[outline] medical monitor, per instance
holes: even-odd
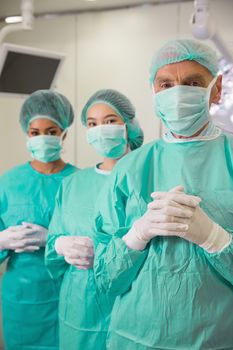
[[[7,43],[3,43],[0,47],[0,94],[28,95],[37,90],[42,89],[49,89],[53,88],[63,61],[65,57],[63,54],[52,52],[30,47],[26,47]]]

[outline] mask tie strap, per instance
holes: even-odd
[[[217,80],[218,76],[216,76],[216,77],[212,79],[212,80],[208,86],[207,88],[208,92],[208,102],[209,100],[212,88],[215,84]]]

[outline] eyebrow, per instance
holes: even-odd
[[[112,113],[107,115],[103,118],[106,119],[109,117],[118,117],[118,115],[114,114],[113,115]]]
[[[30,126],[30,130],[37,131],[41,130],[39,128],[31,127]],[[49,127],[45,129],[46,131],[54,129],[56,129],[56,126],[52,126],[54,127]]]
[[[205,81],[205,78],[203,77],[204,76],[198,73],[194,73],[196,74],[192,74],[184,78],[183,80],[190,80],[194,79],[198,80]]]
[[[104,119],[106,119],[110,117],[116,117],[117,119],[118,115],[114,114],[109,114],[105,116],[104,115]],[[90,121],[94,121],[97,119],[94,117],[88,117],[87,120]]]
[[[158,82],[166,82],[164,81],[169,82],[173,81],[175,80],[170,78],[163,76],[165,77],[161,77],[154,79]]]
[[[194,80],[198,80],[204,82],[205,82],[205,79],[202,74],[196,73],[195,74],[191,74],[187,76],[182,79],[184,81]],[[156,78],[156,81],[160,83],[161,82],[171,82],[175,80],[175,79],[170,78],[166,76],[163,76]]]

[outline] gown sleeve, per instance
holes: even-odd
[[[141,251],[132,250],[128,248],[122,238],[132,226],[132,220],[143,215],[141,204],[139,198],[135,192],[129,189],[127,178],[119,179],[117,175],[113,174],[101,193],[98,202],[99,207],[96,212],[95,227],[96,234],[95,245],[95,255],[94,270],[96,282],[100,291],[114,295],[118,295],[124,293],[130,288],[131,284],[136,277],[148,254],[148,249]]]
[[[56,279],[64,274],[66,270],[69,265],[65,261],[64,257],[58,254],[55,249],[55,242],[58,237],[68,235],[64,229],[62,217],[62,199],[63,187],[61,184],[56,197],[55,203],[55,207],[48,231],[48,236],[46,244],[45,253],[45,264],[48,270],[48,271],[52,278]]]
[[[5,196],[4,195],[4,191],[2,191],[2,183],[0,183],[0,233],[1,235],[1,231],[5,230],[6,228],[3,221],[1,216],[2,216],[4,205],[4,200]],[[6,260],[9,255],[9,250],[0,250],[0,263],[2,263]]]
[[[0,263],[3,263],[9,255],[9,250],[0,250]],[[0,216],[0,235],[2,230],[3,231],[5,228],[1,218]]]
[[[205,251],[204,252],[205,255],[209,262],[216,271],[224,278],[233,285],[233,237],[231,238],[231,242],[227,247],[220,252],[213,253],[209,253]],[[233,228],[225,227],[223,228],[230,233],[233,236],[233,232]]]

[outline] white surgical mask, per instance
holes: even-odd
[[[211,90],[217,79],[216,76],[211,82],[207,88],[179,85],[154,94],[154,106],[155,112],[161,119],[170,132],[175,134],[185,136],[192,136],[206,124],[209,120],[209,101]]]
[[[62,140],[63,136],[66,131],[62,131],[64,132],[59,136],[43,135],[35,136],[28,138],[27,143],[27,148],[31,154],[32,158],[38,160],[42,162],[47,163],[60,159],[61,149],[62,151]]]
[[[127,148],[126,129],[125,123],[124,125],[110,125],[102,125],[91,128],[87,130],[87,142],[92,145],[95,149],[97,153],[106,158],[118,159],[122,157],[126,151]]]

